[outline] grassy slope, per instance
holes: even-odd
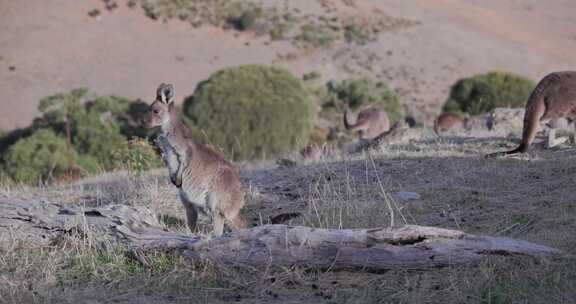
[[[293,224],[338,228],[386,226],[390,224],[389,205],[394,209],[394,221],[460,229],[467,232],[514,237],[557,247],[567,253],[561,257],[539,260],[522,257],[500,257],[487,260],[477,267],[453,267],[423,272],[392,271],[379,274],[319,272],[302,269],[271,269],[223,268],[204,262],[188,266],[183,258],[172,254],[148,253],[142,258],[132,252],[98,246],[80,238],[62,240],[47,248],[21,249],[14,242],[14,247],[0,253],[0,303],[101,301],[106,300],[123,303],[198,303],[239,301],[243,303],[274,302],[378,303],[383,302],[429,303],[502,303],[519,302],[542,303],[567,303],[576,297],[576,246],[572,238],[576,230],[576,210],[573,191],[575,166],[570,150],[540,151],[517,159],[485,160],[478,154],[497,149],[481,140],[468,140],[457,144],[449,139],[435,142],[389,147],[368,155],[356,155],[351,159],[327,161],[289,169],[243,169],[243,176],[249,191],[250,202],[244,212],[253,225],[266,221],[270,216],[293,211],[302,212],[304,216],[292,220]],[[138,180],[119,174],[110,174],[69,186],[27,189],[5,186],[0,194],[90,204],[121,202],[132,204],[147,204],[170,220],[168,228],[183,231],[183,216],[174,189],[168,185],[162,170]],[[421,194],[421,200],[409,201],[391,200],[389,194],[398,191],[412,191]]]

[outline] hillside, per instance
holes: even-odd
[[[546,133],[539,132],[530,152],[499,158],[485,158],[487,154],[518,146],[525,109],[510,107],[511,102],[522,105],[537,80],[551,71],[576,69],[576,0],[495,0],[123,0],[0,0],[0,90],[3,94],[0,111],[0,303],[316,303],[342,304],[357,303],[576,303],[576,228],[574,143],[567,142],[546,150]],[[224,155],[238,169],[246,202],[240,213],[248,227],[214,236],[211,216],[200,212],[198,231],[190,231],[178,189],[172,183],[156,146],[158,130],[145,127],[156,120],[173,135],[170,123],[189,125],[193,139]],[[393,127],[372,140],[357,140],[355,132],[342,129],[342,110],[351,110],[360,122],[359,109],[368,106],[385,107]],[[521,75],[497,72],[480,75],[459,84],[450,96],[453,127],[430,128],[456,80],[492,70],[510,71]],[[237,178],[223,169],[216,154],[197,160],[210,162],[224,183]],[[172,83],[179,108],[168,102],[174,91],[164,84],[151,120],[149,107],[159,83]],[[574,131],[568,120],[557,122],[559,137]],[[203,164],[185,169],[211,177]],[[182,123],[171,114],[181,114]]]
[[[98,95],[112,94],[149,101],[158,82],[170,81],[186,95],[192,94],[197,83],[223,67],[247,63],[274,63],[283,65],[300,75],[317,70],[326,80],[366,76],[384,79],[403,95],[403,102],[415,117],[427,123],[437,114],[450,86],[459,78],[493,69],[511,70],[537,80],[550,71],[572,69],[576,64],[576,20],[569,14],[576,9],[576,3],[568,0],[557,0],[544,2],[507,0],[503,1],[402,0],[324,1],[290,1],[288,9],[316,19],[327,13],[325,7],[335,8],[340,15],[368,16],[377,10],[389,17],[416,23],[414,25],[380,32],[375,40],[362,45],[338,42],[330,47],[303,52],[287,41],[272,41],[267,37],[209,26],[194,28],[188,23],[174,19],[166,23],[148,18],[140,8],[129,9],[124,1],[118,1],[118,7],[108,12],[102,0],[75,1],[53,0],[40,2],[31,0],[15,1],[3,0],[0,4],[0,89],[3,94],[0,129],[26,126],[37,113],[37,103],[41,97],[85,86]],[[265,0],[265,5],[283,7],[282,1]],[[95,9],[100,10],[97,17],[88,16]]]

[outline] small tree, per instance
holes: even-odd
[[[209,142],[223,149],[224,152],[236,159],[251,159],[278,154],[302,147],[306,142],[311,129],[311,109],[308,95],[300,80],[284,69],[272,66],[258,65],[245,65],[226,69],[216,73],[198,86],[194,94],[185,101],[184,111],[194,125],[206,134]]]
[[[104,170],[112,170],[117,168],[111,154],[116,150],[123,146],[127,142],[127,138],[121,132],[121,124],[118,117],[125,115],[129,107],[130,101],[123,98],[112,96],[95,97],[95,99],[85,104],[85,109],[81,122],[77,123],[75,138],[78,153],[89,155],[95,158]]]
[[[87,92],[87,89],[77,89],[67,93],[63,93],[50,96],[40,100],[38,110],[44,114],[42,122],[44,124],[53,126],[64,125],[64,128],[66,136],[66,144],[68,168],[72,168],[76,166],[74,149],[72,141],[72,130],[76,121],[84,114],[84,106],[82,101]]]
[[[33,182],[46,179],[51,176],[59,178],[75,178],[102,170],[124,169],[126,159],[115,159],[115,152],[122,149],[126,150],[129,145],[126,138],[139,137],[146,137],[148,131],[143,128],[142,123],[147,113],[148,106],[141,102],[131,102],[127,99],[114,96],[96,97],[84,103],[87,90],[79,89],[70,92],[52,95],[41,100],[39,106],[42,116],[34,120],[32,126],[13,131],[0,138],[0,167],[13,179],[19,182]],[[145,151],[136,146],[134,155],[147,153],[145,161],[147,165],[140,167],[156,166],[160,163],[157,155],[149,150]]]

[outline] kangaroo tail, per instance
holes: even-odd
[[[353,131],[364,130],[367,126],[368,122],[365,120],[358,120],[358,117],[355,124],[350,123],[350,110],[346,107],[344,114],[344,125],[347,131]]]
[[[509,151],[499,152],[486,155],[486,158],[491,158],[527,152],[531,145],[537,133],[540,121],[546,110],[546,106],[544,102],[544,96],[549,87],[558,82],[558,75],[554,74],[549,74],[541,80],[531,94],[526,105],[526,110],[523,123],[523,130],[521,143],[517,148]]]
[[[439,119],[437,118],[434,122],[434,124],[433,129],[436,135],[439,136],[440,136],[439,127]]]

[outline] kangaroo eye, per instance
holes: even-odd
[[[158,109],[154,109],[153,112],[153,113],[158,114],[160,111]]]

